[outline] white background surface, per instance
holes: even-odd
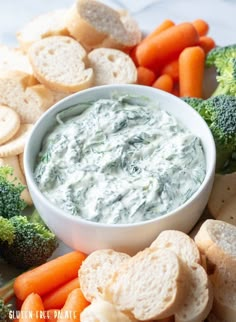
[[[107,3],[116,7],[122,7],[128,9],[138,21],[143,31],[148,32],[159,23],[166,18],[173,19],[175,22],[188,21],[198,18],[206,19],[209,23],[211,28],[210,33],[219,45],[224,45],[236,42],[236,0],[104,0],[103,2]],[[55,9],[70,7],[75,1],[73,0],[0,0],[0,43],[8,44],[13,46],[17,46],[15,34],[24,24],[37,15]]]
[[[236,43],[236,0],[104,0],[103,2],[107,3],[116,7],[122,7],[128,9],[137,20],[141,28],[145,33],[151,30],[166,18],[171,19],[176,22],[190,21],[199,18],[206,19],[210,26],[210,34],[215,40],[217,44],[224,45]],[[21,28],[32,18],[40,14],[55,9],[70,7],[75,1],[73,0],[0,0],[0,44],[4,44],[12,46],[17,46],[15,34]],[[17,274],[17,271],[0,262],[0,272],[5,280],[6,279]],[[54,256],[63,252],[67,248],[61,247]]]

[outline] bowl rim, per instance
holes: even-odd
[[[55,213],[59,217],[67,218],[67,220],[85,225],[93,226],[97,228],[112,228],[116,229],[121,228],[129,228],[147,225],[168,217],[172,217],[179,214],[179,212],[187,208],[192,201],[199,196],[204,189],[215,172],[216,156],[216,150],[213,136],[205,120],[193,109],[185,102],[179,98],[171,94],[158,89],[147,86],[135,84],[112,84],[110,85],[105,85],[92,87],[73,94],[66,97],[55,104],[45,112],[41,116],[34,125],[29,137],[28,137],[25,148],[24,157],[24,164],[26,180],[30,190],[33,190],[36,197],[41,203],[45,204],[47,208]],[[211,160],[213,161],[208,164],[206,157],[206,171],[204,179],[198,188],[189,199],[178,207],[165,214],[148,220],[132,223],[120,223],[116,224],[97,222],[90,221],[66,212],[52,203],[52,202],[47,199],[39,189],[33,177],[33,172],[29,164],[31,140],[34,137],[35,133],[47,117],[54,113],[55,110],[59,109],[62,104],[65,105],[61,111],[74,105],[70,105],[69,102],[78,96],[79,97],[84,94],[91,92],[91,93],[106,89],[110,91],[112,90],[121,89],[125,91],[126,87],[128,89],[140,88],[152,92],[157,96],[162,95],[172,100],[185,105],[185,108],[191,109],[191,113],[195,114],[195,116],[202,124],[205,128],[208,135],[208,139],[210,144]],[[43,134],[43,138],[45,137],[46,129]],[[142,92],[139,96],[143,96]]]

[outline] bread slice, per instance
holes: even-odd
[[[130,57],[126,54],[119,50],[107,48],[99,48],[95,49],[88,54],[89,64],[93,68],[94,72],[94,78],[95,76],[94,83],[95,85],[116,84],[120,84],[124,83],[131,84],[137,82],[137,71],[135,66],[133,62]]]
[[[211,283],[208,277],[206,272],[202,266],[198,264],[193,264],[190,266],[188,266],[189,270],[189,275],[187,279],[186,278],[187,291],[186,295],[182,303],[175,313],[175,322],[195,322],[204,321],[207,317],[212,309],[213,299],[213,291]]]
[[[228,174],[224,175],[216,174],[211,194],[208,203],[208,209],[211,214],[214,218],[217,218],[221,207],[225,204],[226,204],[228,200],[236,194],[236,172],[235,172]]]
[[[117,307],[110,303],[102,300],[97,300],[99,301],[95,301],[90,305],[84,309],[80,316],[80,321],[83,322],[132,322],[137,321],[137,320],[130,317],[121,312],[117,309]]]
[[[47,89],[44,85],[38,84],[37,80],[32,76],[23,72],[17,71],[11,71],[0,74],[0,103],[9,107],[16,111],[19,115],[22,123],[35,123],[42,114],[45,111],[52,105],[53,101],[53,96],[50,90]]]
[[[225,204],[221,207],[218,213],[217,220],[221,220],[236,226],[236,194],[235,194],[230,198],[229,198]]]
[[[28,53],[30,61],[37,79],[43,84],[52,90],[67,93],[73,93],[89,87],[93,84],[93,70],[90,68],[86,68],[86,59],[87,57],[85,49],[76,41],[70,37],[62,36],[53,36],[45,38],[34,43],[29,49]]]
[[[24,72],[32,75],[33,71],[30,63],[27,56],[19,49],[15,48],[10,48],[6,46],[2,45],[0,45],[0,73],[8,71],[16,71],[14,70],[22,71]]]
[[[142,320],[159,319],[168,317],[175,313],[183,299],[185,291],[184,283],[186,276],[184,265],[174,252],[167,249],[152,249],[148,248],[129,259],[126,263],[121,265],[119,270],[115,273],[112,280],[105,289],[104,296],[105,300],[110,302],[117,306],[120,311],[132,314],[138,320]]]
[[[195,237],[195,241],[201,252],[206,255],[207,259],[216,266],[230,268],[236,271],[236,227],[228,223],[218,220],[207,219],[201,226],[199,231]]]
[[[193,240],[186,234],[180,231],[174,230],[166,230],[162,232],[161,232],[158,237],[154,240],[150,247],[151,248],[159,248],[172,250],[174,252],[187,264],[190,266],[195,263],[201,263],[201,258],[200,253],[197,246]]]
[[[232,269],[225,266],[221,266],[216,269],[214,274],[211,280],[212,280],[214,289],[214,302],[212,312],[219,318],[228,322],[232,322],[236,320],[236,271]]]
[[[166,230],[161,233],[151,245],[150,248],[168,249],[174,252],[186,265],[186,271],[188,275],[186,286],[186,291],[187,293],[182,303],[175,313],[175,322],[194,322],[203,321],[208,315],[211,309],[213,301],[213,292],[206,272],[202,266],[198,264],[201,263],[201,256],[196,244],[194,242],[188,235],[182,232],[174,230]]]
[[[81,43],[86,49],[86,50],[90,51],[92,49],[99,47],[107,36],[106,34],[97,30],[88,22],[80,17],[76,6],[74,6],[68,10],[66,21],[67,27],[71,36]]]
[[[81,267],[79,271],[79,280],[81,289],[87,301],[91,302],[102,297],[106,285],[110,280],[115,272],[120,266],[123,262],[130,258],[129,255],[109,249],[104,249],[95,251],[88,256],[83,262]]]
[[[122,14],[108,6],[98,1],[92,0],[89,1],[85,0],[77,0],[77,12],[73,7],[68,15],[67,22],[68,30],[73,37],[83,44],[86,48],[91,49],[98,47],[123,48],[132,47],[139,43],[141,39],[141,33],[137,24],[131,16]]]
[[[67,10],[63,9],[60,9],[55,11],[43,14],[37,17],[24,26],[24,28],[17,33],[17,38],[21,48],[25,52],[27,52],[30,46],[35,42],[46,37],[57,35],[69,35],[69,32],[66,26],[66,18]]]

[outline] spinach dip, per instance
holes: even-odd
[[[204,180],[206,168],[204,152],[199,138],[194,135],[174,117],[146,98],[124,95],[80,104],[72,107],[57,115],[57,124],[45,138],[38,159],[35,171],[35,179],[41,191],[46,198],[69,214],[77,216],[90,221],[111,224],[120,224],[135,223],[152,219],[170,212],[187,201],[199,187]]]

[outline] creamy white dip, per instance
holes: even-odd
[[[205,158],[200,139],[194,135],[182,124],[175,118],[152,102],[141,97],[131,97],[126,95],[110,99],[101,99],[97,101],[83,104],[84,112],[75,114],[78,107],[72,107],[71,113],[76,116],[69,117],[70,109],[57,115],[58,125],[45,137],[35,171],[35,179],[42,193],[53,203],[68,213],[90,221],[113,224],[135,223],[152,219],[170,212],[187,201],[200,186],[205,176]]]

